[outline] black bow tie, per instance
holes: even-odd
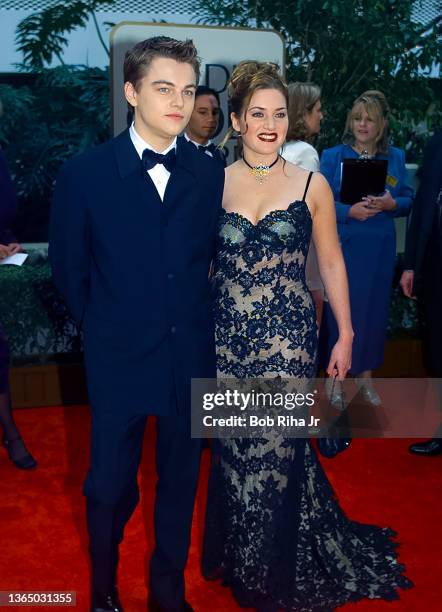
[[[211,143],[207,145],[198,145],[198,149],[203,152],[208,151],[212,153],[213,155],[215,152],[217,147],[216,146],[214,143]]]
[[[143,168],[145,172],[152,169],[155,165],[159,164],[163,164],[166,169],[171,173],[175,167],[176,163],[176,153],[175,149],[176,148],[172,149],[165,155],[157,153],[150,149],[144,149],[142,156],[142,162]]]

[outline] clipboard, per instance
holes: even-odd
[[[378,159],[365,159],[344,159],[342,163],[342,175],[340,199],[341,202],[352,205],[360,201],[368,195],[379,195],[385,191],[387,172],[388,160]]]

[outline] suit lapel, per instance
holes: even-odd
[[[160,206],[162,202],[157,190],[149,175],[143,171],[142,164],[137,152],[130,138],[129,129],[127,129],[114,139],[114,149],[116,157],[118,170],[130,198],[136,198],[142,201],[149,201]]]
[[[223,167],[226,167],[226,160],[224,156],[223,151],[218,148],[216,148],[214,154],[215,160],[219,163],[221,163]]]
[[[184,137],[177,138],[177,161],[176,166],[169,179],[165,192],[163,204],[167,208],[172,207],[184,199],[183,196],[193,191],[196,185],[198,175],[194,163],[194,156],[189,144],[185,141]]]

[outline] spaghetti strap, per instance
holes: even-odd
[[[314,172],[310,171],[306,184],[305,190],[304,193],[302,200],[304,203],[306,197],[309,186],[313,173]]]

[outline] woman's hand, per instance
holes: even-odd
[[[3,259],[9,256],[10,255],[9,246],[8,246],[1,244],[0,245],[0,259]]]
[[[0,244],[0,259],[5,259],[5,258],[13,255],[21,251],[22,249],[21,245],[17,243],[9,243],[8,245]]]
[[[18,243],[11,243],[8,245],[9,249],[9,254],[10,256],[20,252],[22,249],[21,245]]]
[[[372,217],[380,212],[380,210],[373,208],[368,202],[364,200],[356,203],[350,207],[348,215],[351,218],[361,221],[365,221],[369,218]]]
[[[382,196],[368,196],[363,200],[369,205],[370,209],[374,210],[377,212],[385,211],[389,211],[393,210],[397,208],[396,202],[389,191],[387,189]]]
[[[327,368],[327,372],[330,377],[336,377],[338,381],[342,381],[346,378],[347,373],[351,366],[352,350],[353,334],[345,337],[340,336],[332,350],[329,363]]]

